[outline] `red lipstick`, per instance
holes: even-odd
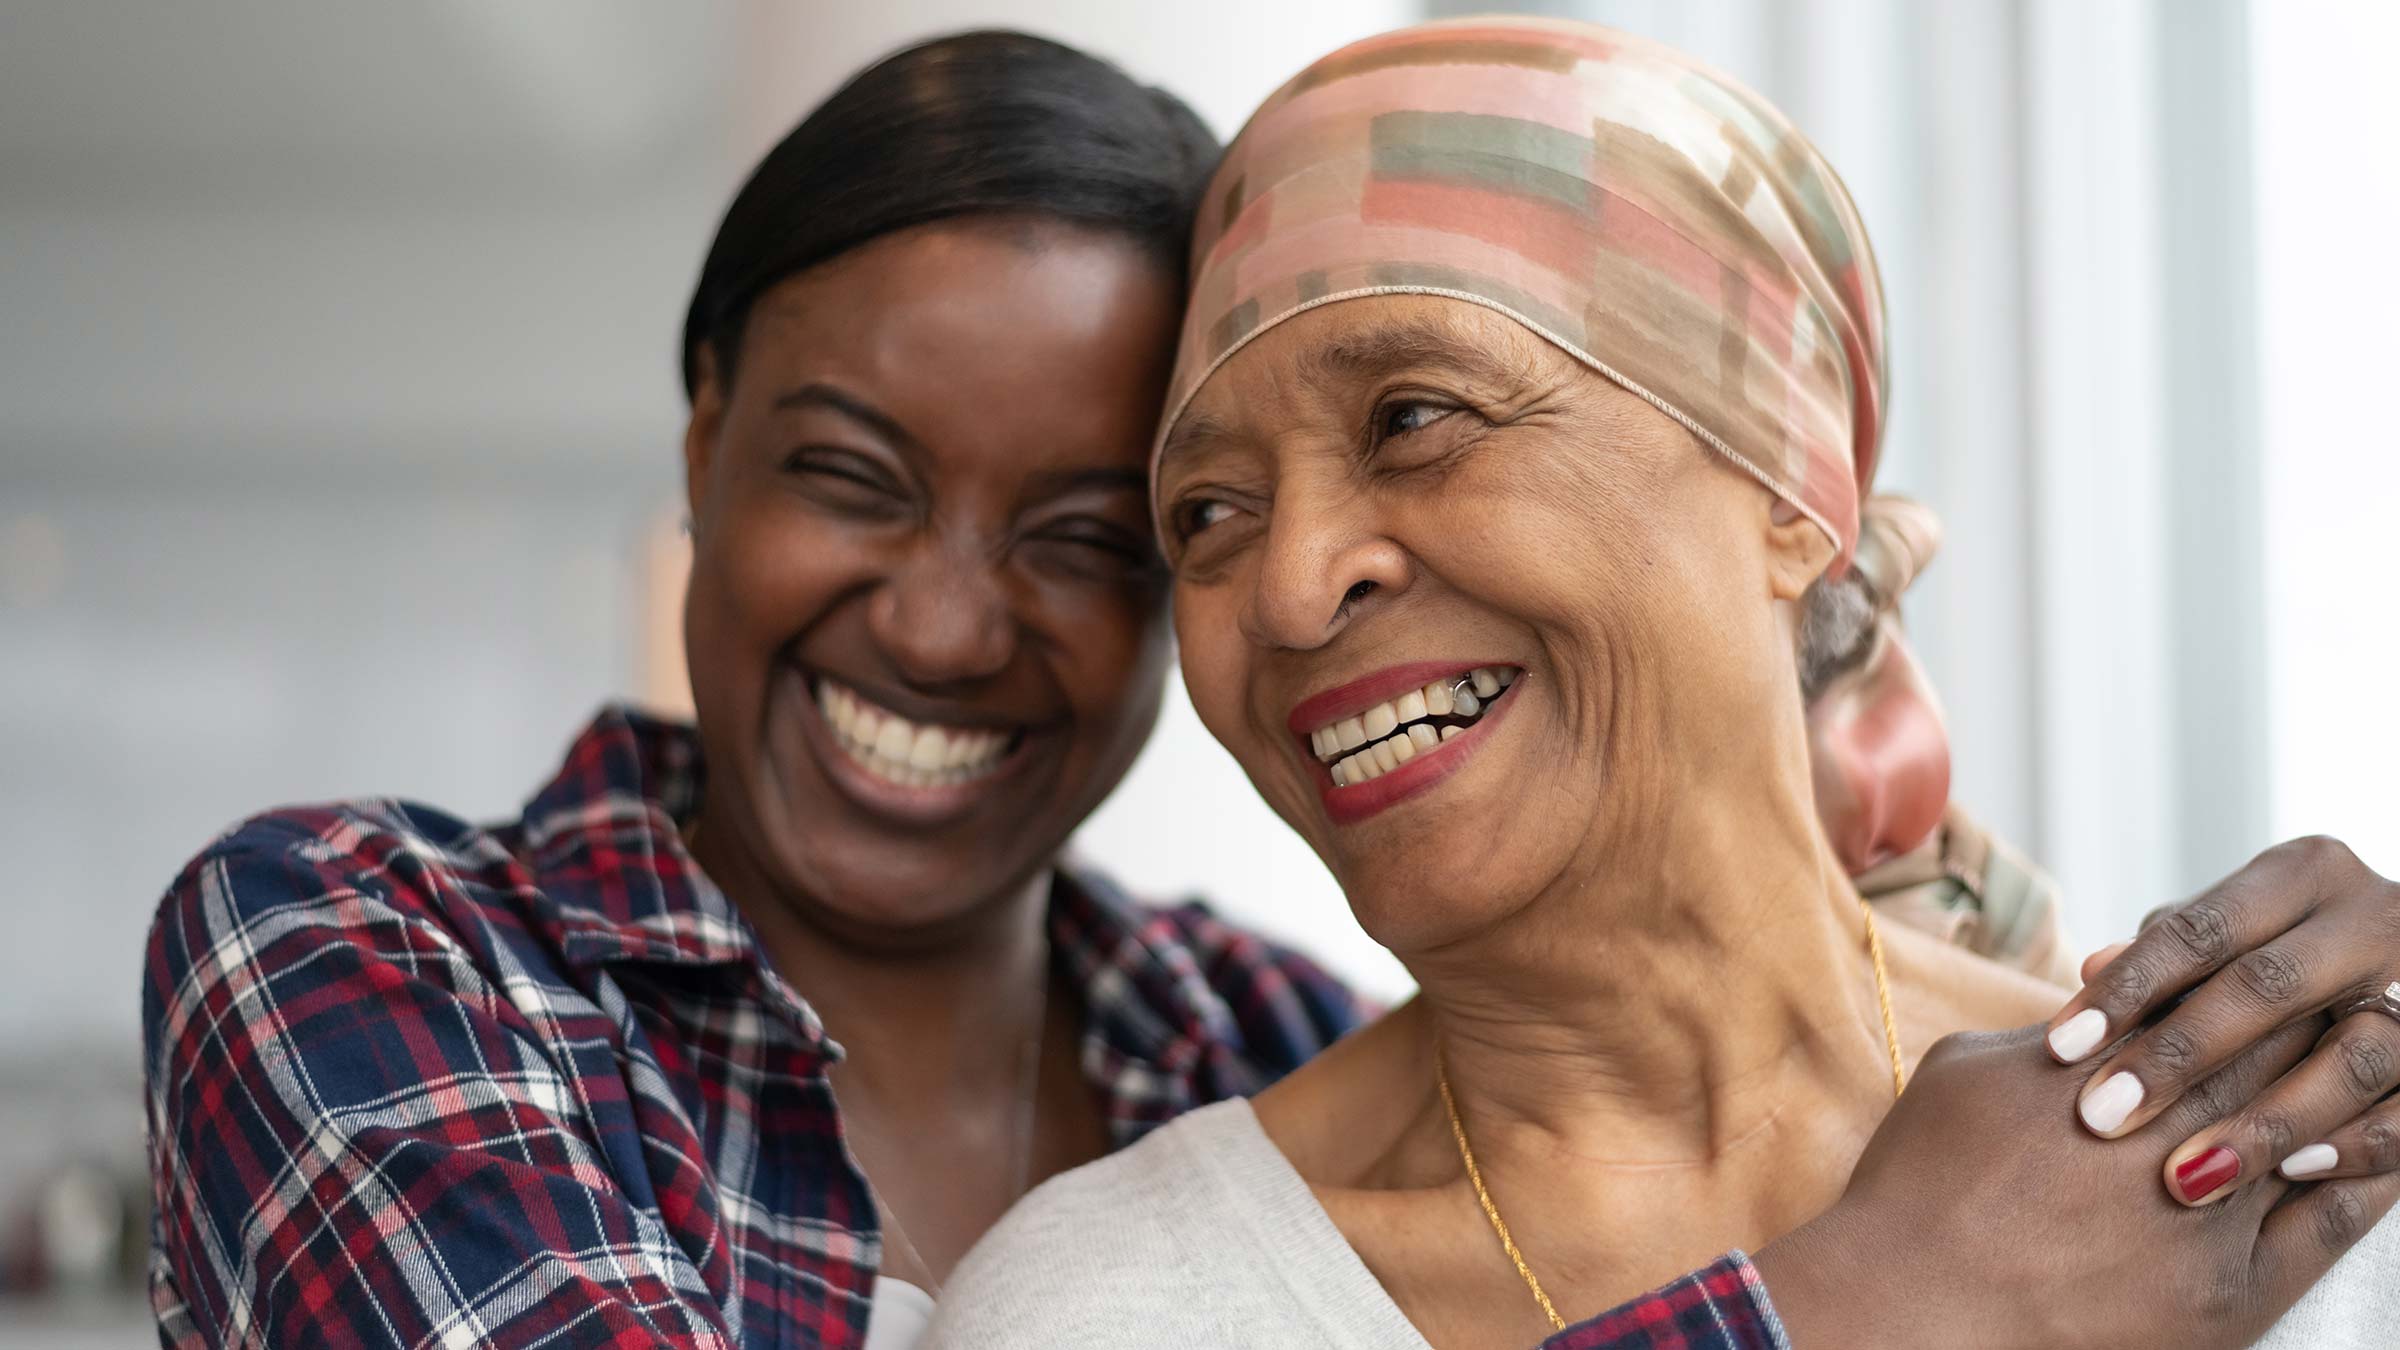
[[[1320,794],[1329,819],[1336,825],[1351,825],[1372,817],[1436,786],[1464,766],[1513,707],[1526,681],[1522,675],[1492,700],[1480,718],[1457,734],[1373,779],[1345,787],[1335,785],[1328,766],[1310,756]]]
[[[1287,719],[1288,730],[1304,740],[1316,730],[1432,682],[1455,680],[1482,666],[1514,666],[1510,662],[1481,661],[1426,661],[1393,666],[1307,698],[1294,708]]]

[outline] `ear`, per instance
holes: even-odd
[[[1833,564],[1838,549],[1830,535],[1818,524],[1780,496],[1772,498],[1766,543],[1770,592],[1775,599],[1798,602],[1808,587]]]
[[[696,354],[694,387],[683,447],[685,474],[687,520],[695,522],[701,518],[708,472],[721,433],[725,404],[725,390],[719,378],[715,356],[705,343]]]

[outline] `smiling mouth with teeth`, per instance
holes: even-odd
[[[1023,732],[1000,732],[913,722],[821,675],[815,684],[818,706],[837,746],[851,762],[878,778],[901,787],[921,789],[962,785],[995,772],[1021,741]]]
[[[1487,666],[1437,681],[1311,731],[1308,737],[1313,754],[1328,767],[1337,789],[1365,783],[1454,738],[1481,718],[1522,673],[1510,666]]]

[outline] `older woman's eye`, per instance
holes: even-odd
[[[1221,499],[1196,498],[1187,500],[1178,506],[1173,519],[1176,534],[1180,539],[1188,540],[1211,526],[1221,522],[1235,513],[1234,505]]]
[[[1383,405],[1376,414],[1378,439],[1388,439],[1421,430],[1458,410],[1454,407],[1419,401],[1398,401]]]

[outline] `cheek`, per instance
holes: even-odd
[[[732,512],[710,524],[695,550],[689,607],[695,682],[706,665],[722,679],[738,675],[744,665],[763,671],[765,663],[870,570],[868,553],[842,531],[800,518],[790,508]]]
[[[1244,744],[1246,721],[1241,715],[1246,677],[1248,644],[1239,630],[1233,586],[1222,584],[1205,587],[1178,586],[1174,595],[1174,625],[1185,688],[1199,717],[1214,738],[1246,764],[1250,757]]]
[[[1256,650],[1240,624],[1240,589],[1225,582],[1204,587],[1178,587],[1175,598],[1175,629],[1186,691],[1205,729],[1233,758],[1268,807],[1326,856],[1315,787],[1282,750],[1283,718],[1280,710],[1254,708],[1251,697]]]
[[[1684,474],[1638,450],[1617,454],[1562,447],[1547,454],[1523,456],[1476,510],[1456,512],[1486,522],[1475,546],[1487,559],[1485,592],[1513,598],[1549,641],[1591,658],[1620,643],[1651,648],[1664,636],[1690,627],[1696,609],[1705,611],[1725,559],[1710,549]]]

